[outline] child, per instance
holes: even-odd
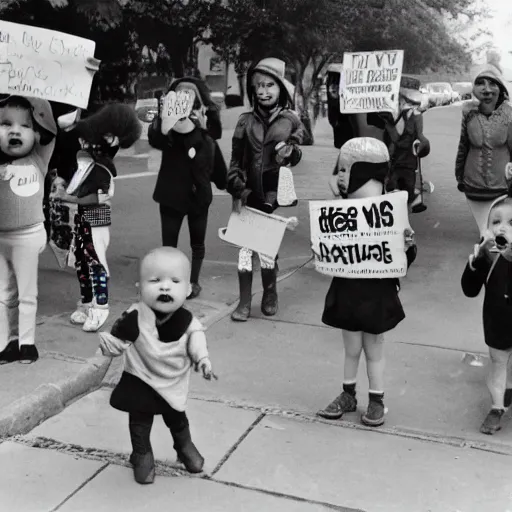
[[[250,103],[254,106],[253,110],[240,116],[232,139],[232,153],[228,178],[227,191],[233,196],[235,209],[245,205],[271,214],[277,207],[277,192],[280,166],[297,165],[302,155],[298,145],[303,143],[304,128],[297,114],[291,109],[292,101],[285,84],[285,65],[283,61],[273,58],[265,58],[247,73],[247,90]],[[238,271],[240,291],[240,303],[231,318],[235,321],[246,321],[250,315],[252,292],[252,251],[243,247],[239,252]],[[276,260],[260,255],[263,290],[261,308],[264,315],[273,316],[277,313],[278,302],[276,286]]]
[[[474,253],[470,256],[461,280],[462,290],[467,297],[477,297],[481,289],[485,285],[485,294],[483,310],[484,341],[489,348],[490,364],[487,384],[492,400],[492,406],[480,429],[482,433],[491,435],[500,430],[501,419],[505,411],[512,403],[512,285],[510,277],[512,270],[512,198],[509,191],[509,196],[503,196],[495,200],[490,209],[486,231],[480,244],[475,245]],[[499,254],[492,259],[490,250],[494,244]]]
[[[113,326],[110,334],[104,332],[100,333],[100,347],[103,355],[116,356],[124,354],[124,372],[119,383],[111,395],[110,403],[115,408],[129,413],[129,427],[133,451],[129,460],[133,464],[135,480],[141,484],[152,483],[155,478],[154,459],[150,442],[150,435],[154,416],[161,414],[166,425],[170,429],[178,457],[189,472],[196,473],[201,472],[205,461],[192,442],[185,408],[188,392],[191,365],[208,380],[213,376],[203,325],[183,305],[190,290],[190,263],[186,256],[176,248],[162,247],[152,251],[143,258],[140,265],[139,285],[140,301],[129,308]]]
[[[114,178],[117,174],[113,159],[119,148],[129,148],[140,138],[141,126],[132,108],[123,104],[110,104],[84,119],[78,120],[79,113],[75,111],[58,118],[59,126],[78,139],[82,149],[76,153],[72,177],[66,188],[56,186],[52,193],[54,217],[62,218],[62,206],[66,207],[66,203],[77,206],[77,212],[73,219],[68,219],[75,225],[73,238],[75,263],[80,287],[81,297],[76,310],[71,315],[70,320],[73,325],[81,325],[85,332],[97,332],[107,319],[109,314],[108,280],[110,275],[106,255],[110,240],[111,210],[111,203],[114,193]],[[58,171],[59,176],[69,175],[71,170],[61,167]],[[59,229],[55,229],[56,238],[61,236]],[[69,162],[69,159],[61,158],[61,162]],[[55,243],[63,241],[55,238]],[[69,212],[74,210],[68,207]]]
[[[391,159],[391,170],[389,182],[386,187],[388,191],[395,190],[402,190],[408,192],[408,203],[412,204],[416,198],[416,181],[417,159],[426,157],[430,152],[430,143],[423,133],[423,120],[422,113],[417,109],[421,104],[421,94],[418,90],[401,87],[399,97],[399,117],[392,123],[386,122],[386,131]]]
[[[209,211],[213,198],[211,183],[213,181],[219,190],[226,189],[227,168],[221,151],[216,141],[206,130],[205,98],[201,98],[200,82],[182,79],[176,84],[172,84],[171,91],[187,90],[195,96],[194,105],[190,116],[180,120],[166,133],[162,133],[162,121],[160,117],[155,118],[148,132],[148,139],[151,146],[163,152],[153,198],[159,205],[161,222],[162,242],[164,246],[177,247],[183,219],[187,217],[192,257],[191,284],[191,294],[186,298],[191,299],[198,297],[202,289],[199,280],[206,249],[205,242]],[[214,130],[210,125],[210,131],[221,131],[220,122]]]
[[[0,102],[0,364],[13,362],[34,363],[39,357],[35,342],[38,284],[38,259],[46,244],[46,232],[44,226],[43,204],[44,182],[54,145],[54,140],[57,130],[49,102],[41,99],[9,96]]]
[[[326,297],[322,321],[327,325],[341,329],[345,348],[343,391],[324,409],[316,413],[321,417],[331,419],[340,419],[344,413],[356,411],[356,380],[360,357],[363,350],[365,355],[369,382],[369,405],[366,413],[362,415],[362,422],[368,426],[381,426],[384,422],[385,409],[383,400],[384,394],[384,358],[383,333],[392,329],[406,317],[398,296],[399,282],[397,278],[342,278],[334,277]],[[384,192],[384,186],[389,170],[389,153],[384,143],[374,138],[353,138],[342,146],[331,184],[334,194],[349,199],[381,196]],[[417,255],[412,231],[406,230],[404,234],[408,266],[412,263]]]

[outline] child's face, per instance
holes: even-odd
[[[140,287],[141,300],[148,306],[155,311],[167,314],[175,312],[183,305],[190,290],[189,278],[190,266],[188,261],[185,256],[178,253],[174,254],[170,254],[163,252],[157,252],[146,257],[141,266],[139,287]]]
[[[506,256],[510,253],[512,241],[512,204],[501,204],[492,209],[489,216],[489,227],[496,241],[496,246],[499,252]]]
[[[278,102],[280,94],[280,89],[279,85],[275,79],[268,75],[257,72],[252,76],[252,85],[254,89],[258,103],[262,106],[268,108],[274,107]]]
[[[31,113],[28,109],[18,106],[7,106],[0,108],[0,150],[5,154],[11,157],[18,158],[24,157],[32,151],[35,143],[38,139],[38,134],[34,129]]]

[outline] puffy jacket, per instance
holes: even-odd
[[[491,200],[507,193],[507,184],[505,178],[505,167],[512,159],[512,107],[507,102],[503,102],[489,117],[479,111],[477,104],[471,103],[463,110],[460,140],[456,159],[455,172],[459,190],[463,191],[469,199],[478,200]]]
[[[235,198],[240,198],[245,190],[250,192],[254,202],[264,202],[265,193],[269,191],[263,184],[264,174],[269,173],[278,174],[280,166],[275,159],[276,154],[275,147],[280,141],[294,146],[288,163],[294,167],[300,160],[303,154],[297,145],[302,144],[304,133],[304,128],[299,118],[295,112],[285,108],[277,111],[266,121],[258,114],[257,110],[242,114],[239,119],[232,140],[232,153],[228,177],[227,191]]]

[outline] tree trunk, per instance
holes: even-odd
[[[304,81],[304,70],[300,69],[296,75],[297,78],[295,86],[295,108],[298,112],[305,129],[305,134],[303,142],[303,145],[309,146],[314,144],[313,129],[308,106],[308,98],[305,97],[303,79]]]

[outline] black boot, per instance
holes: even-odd
[[[152,422],[148,424],[134,421],[130,418],[129,427],[133,451],[130,457],[130,462],[133,466],[135,480],[140,484],[149,484],[154,482],[155,474],[155,468],[154,459],[150,442],[150,437]]]
[[[204,459],[199,452],[192,441],[189,427],[188,426],[177,432],[175,431],[171,431],[174,441],[174,448],[177,452],[178,460],[182,462],[190,473],[201,473],[204,463]]]
[[[191,264],[191,274],[190,278],[191,286],[191,293],[187,297],[188,300],[198,297],[202,289],[199,283],[199,277],[203,261],[203,258],[194,258],[193,256]]]
[[[277,272],[275,267],[274,269],[261,269],[262,282],[263,286],[263,293],[261,305],[261,310],[264,315],[269,316],[273,316],[277,313],[278,307],[278,301],[276,281],[276,276]]]
[[[240,294],[240,300],[237,309],[232,313],[231,318],[233,321],[246,322],[250,315],[252,298],[252,283],[253,275],[252,271],[238,271]]]
[[[13,341],[9,342],[3,351],[0,352],[0,365],[14,362],[19,360],[20,356],[19,341],[14,339]]]

